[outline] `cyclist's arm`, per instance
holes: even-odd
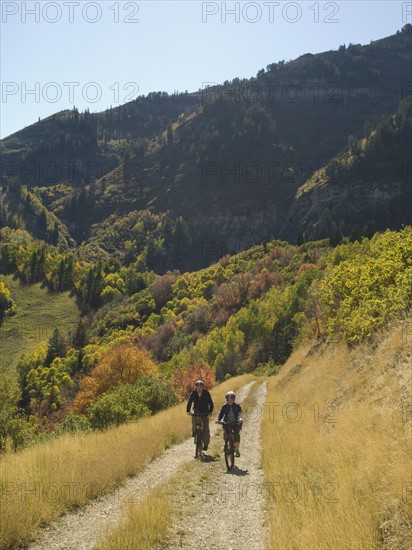
[[[214,408],[214,404],[211,396],[209,392],[209,412],[212,413]]]
[[[188,413],[190,412],[191,406],[193,402],[194,398],[193,391],[190,396],[187,404],[186,411]]]
[[[218,415],[218,421],[221,421],[224,416],[224,407],[223,405]]]

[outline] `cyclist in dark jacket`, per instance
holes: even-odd
[[[234,440],[235,444],[236,456],[239,457],[240,455],[240,432],[242,423],[243,423],[241,406],[235,402],[236,395],[234,391],[229,391],[226,395],[227,402],[223,405],[219,413],[218,417],[218,421],[222,421],[233,424],[234,430]],[[224,439],[226,436],[227,426],[224,424]]]
[[[202,434],[203,450],[207,450],[210,442],[210,438],[209,417],[213,411],[214,406],[212,398],[209,392],[204,387],[204,383],[201,379],[195,382],[195,390],[191,392],[187,404],[186,410],[187,414],[191,415],[190,411],[193,403],[194,407],[194,415],[198,414],[203,415],[209,415],[207,416],[202,416],[203,426]],[[192,415],[192,434],[194,437],[196,430],[196,417]]]

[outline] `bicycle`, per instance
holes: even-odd
[[[234,430],[234,425],[240,422],[229,423],[224,421],[217,421],[216,424],[226,425],[227,427],[225,436],[225,440],[224,453],[227,470],[230,471],[234,468],[235,462],[235,453]]]
[[[209,416],[209,414],[199,414],[191,413],[191,416],[196,416],[196,422],[195,443],[195,459],[199,458],[201,460],[204,454],[203,453],[202,430],[203,432],[203,422],[202,418]]]

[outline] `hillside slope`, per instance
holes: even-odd
[[[58,293],[52,292],[38,283],[33,285],[25,284],[10,275],[2,275],[1,278],[10,290],[12,297],[16,304],[16,312],[14,316],[1,319],[1,351],[0,370],[16,376],[16,366],[23,353],[29,354],[34,352],[41,344],[46,344],[56,326],[63,331],[74,331],[79,318],[79,312],[74,297],[71,297],[69,292]]]
[[[387,550],[394,548],[405,550],[412,545],[412,520],[410,490],[412,484],[411,469],[412,424],[411,409],[412,374],[412,321],[411,317],[395,322],[376,335],[372,342],[349,349],[341,343],[324,342],[315,346],[306,345],[295,350],[278,376],[270,379],[268,401],[276,404],[263,422],[263,463],[267,487],[273,488],[267,492],[271,536],[267,542],[267,548],[379,548]]]

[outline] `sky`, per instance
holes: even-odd
[[[412,1],[384,0],[303,1],[295,2],[272,1],[214,2],[184,0],[150,1],[83,0],[35,1],[1,0],[1,107],[0,134],[2,138],[58,111],[76,106],[79,110],[99,111],[119,105],[152,91],[195,91],[210,83],[221,83],[234,77],[249,78],[271,63],[281,60],[288,61],[308,52],[315,53],[338,48],[341,44],[358,43],[363,44],[393,34],[407,23],[412,23]]]

